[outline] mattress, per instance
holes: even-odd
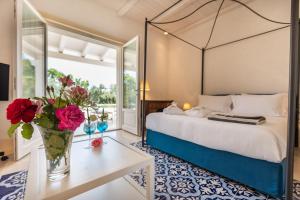
[[[225,151],[256,159],[264,160],[275,163],[279,163],[286,157],[287,133],[287,119],[284,117],[266,117],[266,123],[254,126],[255,125],[240,124],[208,120],[207,118],[199,118],[182,115],[170,115],[162,113],[150,113],[146,119],[146,128],[155,131],[197,144],[210,148]]]

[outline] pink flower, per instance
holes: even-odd
[[[36,100],[38,101],[34,101],[33,104],[37,106],[37,109],[36,114],[41,114],[43,111],[43,107],[44,105],[42,100]]]
[[[80,99],[86,99],[88,97],[88,93],[87,90],[79,86],[75,86],[77,87],[72,87],[71,89],[71,93],[70,91],[71,98]]]
[[[48,98],[48,103],[53,105],[54,103],[55,105],[55,99],[50,98],[49,100]]]
[[[85,119],[84,117],[84,113],[80,110],[78,106],[74,105],[68,105],[67,107],[58,109],[56,111],[56,116],[59,120],[58,129],[65,131],[66,130],[71,131],[75,131],[81,124]]]
[[[87,90],[79,86],[74,86],[76,87],[72,87],[69,91],[69,97],[71,101],[72,102],[77,105],[82,105],[87,101],[89,96]]]
[[[94,139],[92,142],[92,146],[95,148],[98,147],[103,143],[103,139],[101,138],[96,138],[98,139]]]
[[[68,86],[68,87],[74,84],[73,80],[69,77],[71,76],[64,76],[66,77],[59,78],[60,83],[61,82],[64,87]]]

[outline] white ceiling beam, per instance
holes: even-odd
[[[86,63],[96,65],[100,65],[106,67],[115,67],[116,65],[115,63],[99,61],[97,60],[89,59],[76,56],[75,56],[53,52],[49,51],[51,52],[48,52],[48,56],[50,57],[62,59],[75,61],[78,62]]]
[[[60,37],[58,51],[61,53],[63,53],[63,51],[65,47],[66,42],[65,39],[64,35],[61,35]]]
[[[101,61],[105,56],[107,53],[109,49],[110,48],[106,48],[104,49],[103,50],[99,55]]]
[[[86,57],[89,46],[89,44],[87,41],[83,49],[82,50],[81,55],[83,58]]]
[[[136,2],[137,4],[139,0],[127,0],[125,4],[117,11],[118,16],[123,16],[127,14],[125,13],[128,13],[136,4]]]

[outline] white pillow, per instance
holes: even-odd
[[[255,116],[259,115],[266,116],[281,116],[282,114],[282,100],[283,96],[279,94],[274,94],[276,95],[233,95],[231,96],[233,104],[233,109],[231,113],[234,114],[238,115]]]
[[[286,93],[280,93],[277,95],[281,95],[282,96],[281,109],[282,109],[281,111],[281,115],[285,117],[288,115],[288,94]]]
[[[219,112],[223,112],[225,113],[230,112],[231,108],[232,101],[230,96],[215,96],[203,95],[199,95],[199,107],[203,107],[210,110]]]

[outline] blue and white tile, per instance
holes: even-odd
[[[17,172],[0,176],[0,200],[22,200],[24,197],[25,187],[27,175],[27,171],[21,171]]]
[[[132,145],[154,156],[156,165],[155,170],[155,199],[168,200],[226,200],[256,200],[273,199],[273,198],[258,192],[242,184],[230,180],[213,173],[177,158],[145,145],[143,148],[140,141],[137,143],[133,143]],[[295,199],[300,200],[300,181],[294,181],[294,195]],[[145,182],[140,182],[141,178],[135,179],[138,183],[145,186]],[[134,173],[135,177],[136,173]]]
[[[294,181],[293,186],[294,199],[296,200],[300,200],[300,181]]]
[[[184,161],[175,157],[151,148],[148,146],[142,147],[140,142],[132,144],[132,145],[149,153],[155,157],[155,200],[253,200],[274,199],[271,197],[267,196],[239,183],[230,180],[208,171]],[[0,200],[22,200],[24,196],[27,174],[26,170],[14,173],[0,176]],[[143,187],[146,185],[145,178],[145,170],[142,169],[135,172],[130,175],[135,181]],[[293,187],[294,191],[294,200],[300,200],[300,181],[294,181]]]

